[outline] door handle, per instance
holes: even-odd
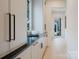
[[[11,40],[11,13],[8,13],[9,17],[9,43]]]
[[[10,42],[11,40],[11,13],[6,13],[5,16],[5,27],[8,27],[6,29],[9,31],[6,31],[5,35],[6,33],[6,41]]]
[[[6,33],[6,37],[7,41],[11,42],[9,41],[14,40],[15,40],[15,14],[11,15],[11,13],[6,13],[6,17],[7,17],[5,21],[6,21],[6,27],[7,25],[7,19],[8,21],[8,33],[7,31],[8,35],[8,37]],[[12,17],[11,16],[13,16],[13,20]],[[13,39],[12,37],[13,35]]]
[[[11,15],[13,16],[13,39],[11,40],[15,40],[15,14]]]
[[[41,43],[41,48],[43,48],[43,43]]]
[[[67,27],[67,17],[65,15],[65,30]]]

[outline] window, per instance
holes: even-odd
[[[29,6],[30,8],[29,4],[29,0],[27,0],[27,21],[29,21]]]
[[[32,30],[32,0],[27,0],[27,30],[28,32]]]

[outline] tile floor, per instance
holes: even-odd
[[[61,38],[56,38],[52,40],[51,44],[52,45],[48,47],[43,58],[44,59],[68,59],[67,46],[66,40],[65,40]]]

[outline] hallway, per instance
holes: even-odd
[[[51,46],[48,47],[43,58],[44,59],[68,59],[67,47],[67,43],[65,39],[59,38],[57,38],[53,40],[52,39]]]

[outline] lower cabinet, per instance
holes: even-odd
[[[41,51],[40,47],[41,49],[41,45],[38,41],[34,43],[32,47],[32,59],[41,59]]]
[[[41,47],[41,56],[42,58],[45,51],[46,47],[46,39],[44,38],[42,38]]]
[[[16,57],[13,59],[42,59],[46,46],[45,45],[45,40],[42,41],[44,42],[40,42],[40,40],[38,40],[34,42],[31,46],[32,47],[30,47],[25,50],[20,54]]]
[[[24,51],[16,57],[13,59],[32,59],[31,54],[32,50],[30,49],[33,47],[30,47]]]

